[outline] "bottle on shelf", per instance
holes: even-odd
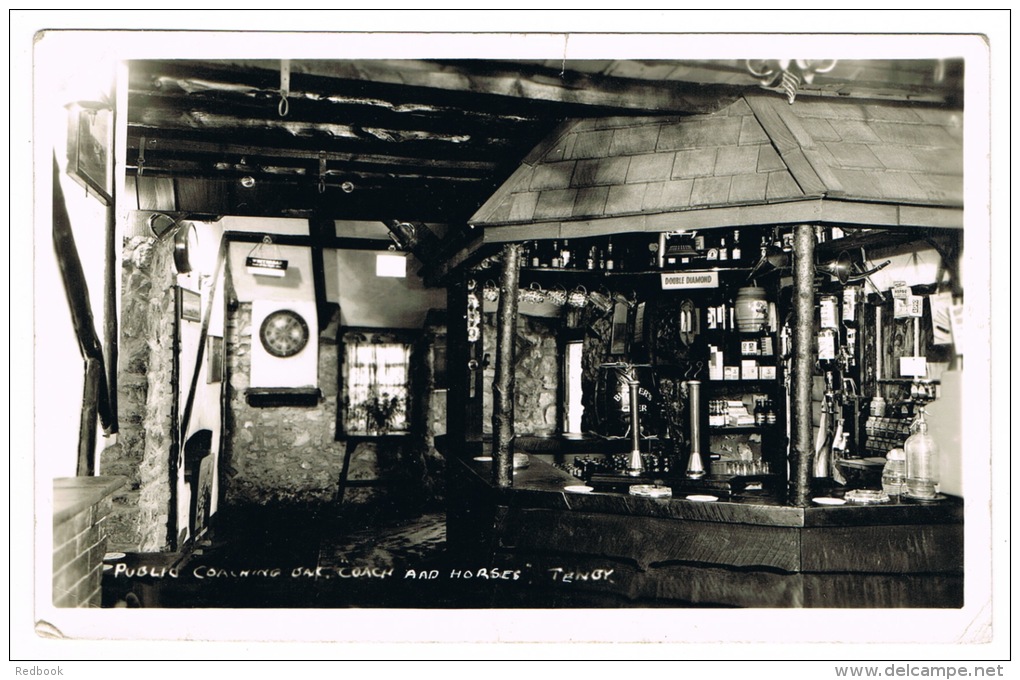
[[[539,241],[536,240],[532,242],[530,249],[530,266],[535,269],[540,268],[541,264],[541,257]]]
[[[569,243],[568,239],[564,239],[560,250],[559,257],[561,267],[566,269],[574,267],[573,255]]]
[[[648,244],[648,260],[647,265],[649,270],[656,270],[659,266],[659,249],[660,247],[658,239],[653,239]]]
[[[554,240],[552,243],[551,264],[551,268],[558,269],[562,268],[561,252],[558,246],[558,242]]]
[[[756,426],[762,426],[766,424],[766,409],[764,405],[764,398],[760,397],[755,399],[755,406],[753,414]]]
[[[727,241],[726,237],[720,237],[720,244],[718,252],[718,258],[720,261],[729,260],[729,250],[727,245]]]
[[[589,248],[585,264],[587,270],[591,271],[595,271],[598,261],[598,257],[597,250],[598,252],[597,246],[593,245]]]
[[[766,425],[776,425],[778,418],[775,404],[772,398],[766,398],[766,416],[765,421]]]
[[[611,239],[609,239],[606,248],[604,262],[604,269],[607,271],[611,271],[615,270],[616,264],[613,252],[613,244]]]
[[[742,253],[739,241],[740,235],[739,230],[733,230],[733,241],[730,256],[731,260],[736,261],[740,261],[742,258]]]
[[[913,433],[908,437],[903,446],[906,457],[906,496],[917,499],[931,499],[936,497],[936,486],[939,481],[939,464],[938,447],[934,438],[929,434],[924,409],[918,407],[918,414],[912,429]]]

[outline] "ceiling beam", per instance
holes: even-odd
[[[145,137],[145,154],[148,159],[153,153],[174,156],[193,154],[226,157],[266,158],[268,163],[278,158],[278,163],[291,158],[317,163],[321,157],[329,163],[362,163],[365,168],[374,167],[422,168],[422,156],[412,153],[400,154],[407,149],[386,149],[394,153],[381,153],[378,147],[370,147],[359,150],[300,148],[280,144],[268,145],[248,142],[218,141],[213,142],[206,139],[192,139],[189,135],[178,132],[173,134],[163,130],[148,130],[132,128],[129,132],[126,148],[129,152],[137,154],[141,146],[141,138]],[[450,173],[487,174],[499,165],[494,161],[482,159],[428,157],[428,167]],[[134,160],[129,156],[129,162]]]
[[[440,105],[477,111],[506,112],[524,104],[521,115],[547,115],[552,109],[543,110],[543,104],[562,110],[565,105],[575,108],[566,115],[581,116],[587,108],[601,109],[596,115],[627,112],[688,114],[712,112],[733,101],[743,88],[729,86],[676,82],[667,87],[660,81],[605,77],[575,72],[560,72],[542,67],[473,60],[445,61],[411,60],[290,60],[291,85],[295,91],[307,90],[321,93],[329,83],[335,92],[366,97],[380,97],[389,101]],[[242,60],[206,62],[174,61],[171,69],[159,62],[160,71],[137,69],[138,79],[132,77],[132,87],[146,76],[167,87],[172,84],[192,91],[209,86],[210,78],[233,79],[237,89],[278,91],[280,60]]]

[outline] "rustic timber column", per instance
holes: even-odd
[[[794,322],[792,338],[793,354],[791,410],[791,453],[792,459],[791,502],[798,506],[805,506],[809,503],[810,479],[813,451],[811,400],[814,360],[814,261],[815,239],[813,225],[801,224],[795,227],[793,260],[794,286],[793,292]]]
[[[502,488],[512,487],[515,389],[515,338],[518,308],[517,298],[522,248],[521,244],[507,244],[503,249],[499,299],[497,317],[496,359],[493,389],[493,472],[496,485]]]
[[[467,317],[466,288],[463,275],[454,277],[447,287],[447,313],[448,317],[447,340],[448,371],[447,378],[447,398],[448,402],[447,415],[447,433],[449,441],[458,451],[462,451],[468,439],[468,420],[467,413],[469,398],[469,379],[468,363],[469,346],[466,327]]]

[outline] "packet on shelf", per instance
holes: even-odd
[[[743,401],[737,400],[732,400],[727,402],[728,407],[727,412],[728,424],[732,426],[749,426],[754,424],[754,419],[753,415],[748,413],[746,405]]]

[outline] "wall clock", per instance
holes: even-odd
[[[196,256],[198,248],[198,242],[197,231],[194,224],[187,224],[180,227],[175,235],[174,252],[173,256],[176,270],[181,274],[187,274],[191,272],[193,268],[193,264],[192,259]]]
[[[260,339],[265,350],[272,356],[284,358],[296,355],[306,346],[309,340],[309,328],[303,317],[291,310],[282,309],[270,313],[264,320],[260,329]]]

